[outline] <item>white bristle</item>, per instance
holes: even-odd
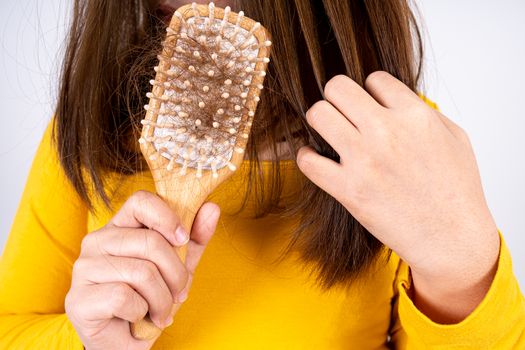
[[[236,133],[236,129],[234,128],[230,128],[229,131],[229,133],[233,135],[234,134]]]
[[[241,110],[241,106],[237,105],[234,106],[235,111],[240,111]]]
[[[254,34],[254,32],[258,30],[261,26],[261,25],[258,21],[257,24],[256,22],[250,31],[250,34]]]
[[[224,114],[224,109],[221,108],[217,110],[217,114],[221,115]]]
[[[218,177],[218,175],[216,167],[216,162],[215,160],[211,162],[211,166],[213,177],[216,178]]]
[[[146,143],[146,140],[145,139],[141,137],[141,139],[140,137],[138,141],[141,145],[142,144]]]
[[[197,5],[194,1],[192,4],[192,8],[194,17],[199,17],[200,15],[200,13],[197,8]]]
[[[232,163],[228,161],[227,165],[230,170],[232,171],[236,171],[237,167]]]
[[[169,171],[173,170],[175,159],[175,157],[172,157],[169,162],[167,166],[167,170]]]
[[[182,112],[178,112],[178,116],[182,118],[186,118],[190,115],[188,113],[184,112],[180,111]]]
[[[230,79],[228,79],[224,81],[224,84],[227,85],[231,85],[232,84],[232,80]]]
[[[251,118],[252,117],[255,115],[254,111],[249,111],[248,114]]]
[[[214,19],[214,12],[215,6],[213,2],[210,2],[209,7],[209,19],[211,23]]]
[[[200,52],[196,50],[193,52],[193,56],[199,58],[200,58]]]
[[[195,67],[191,65],[188,67],[188,70],[192,72],[193,73],[197,72],[196,71]]]
[[[216,73],[212,70],[209,70],[207,74],[209,77],[213,77],[215,74]]]
[[[205,107],[205,103],[201,101],[200,103],[199,101],[199,106],[200,108],[204,108]]]
[[[217,122],[213,122],[212,125],[214,128],[218,128],[219,127],[219,123]]]
[[[203,163],[199,162],[197,164],[197,171],[196,176],[197,178],[201,178],[202,176],[202,164]]]
[[[245,97],[246,99],[248,95],[247,92],[244,92],[240,94],[240,97],[244,99]]]
[[[230,98],[228,97],[230,96],[229,93],[225,92],[220,96],[224,99]]]
[[[213,53],[211,56],[211,57],[213,60],[217,60],[218,56],[216,53]]]
[[[244,149],[240,147],[235,147],[234,150],[235,152],[240,154],[244,153]]]
[[[202,123],[200,119],[196,119],[195,124],[196,126],[200,126]]]
[[[228,20],[231,9],[228,5],[224,10],[224,16],[222,21],[221,22],[219,33],[222,35],[225,27],[228,22]]]
[[[185,175],[186,173],[187,167],[188,165],[188,161],[185,159],[183,163],[183,165],[179,173],[181,175]]]
[[[205,92],[208,92],[210,88],[208,88],[210,87],[205,85],[203,88],[204,93]]]

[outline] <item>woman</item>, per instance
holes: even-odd
[[[273,57],[244,165],[203,204],[189,233],[179,225],[178,216],[154,192],[153,181],[136,146],[145,95],[164,27],[182,1],[76,0],[56,113],[40,144],[0,267],[0,343],[3,348],[141,349],[320,348],[508,348],[525,346],[525,302],[512,271],[510,256],[485,201],[474,156],[465,132],[435,109],[435,105],[416,94],[420,76],[421,43],[413,16],[405,0],[373,1],[221,1],[216,4],[244,10],[248,16],[261,22],[274,37]],[[130,335],[129,324],[148,314],[164,333],[157,339],[141,342]],[[189,244],[186,263],[181,262],[172,247]],[[176,314],[170,314],[171,304],[177,303]]]

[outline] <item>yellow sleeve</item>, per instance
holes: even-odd
[[[510,253],[500,231],[499,233],[501,240],[497,271],[488,292],[480,303],[470,315],[459,323],[446,325],[435,323],[417,309],[407,293],[412,282],[410,277],[409,268],[406,263],[401,262],[399,267],[395,285],[398,294],[394,309],[395,325],[392,331],[392,339],[398,349],[525,349],[525,299],[519,288],[518,282],[513,273]]]
[[[17,212],[7,242],[0,260],[0,349],[83,349],[82,343],[65,313],[64,306],[65,296],[70,287],[72,266],[79,254],[80,243],[86,232],[87,210],[65,176],[59,164],[55,150],[51,143],[51,131],[52,123],[49,123],[34,159]]]

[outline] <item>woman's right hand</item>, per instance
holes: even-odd
[[[172,308],[173,304],[179,305],[186,299],[195,269],[209,240],[214,233],[220,212],[218,206],[212,203],[205,203],[200,209],[195,219],[191,234],[187,234],[181,225],[178,217],[161,198],[154,194],[144,191],[138,191],[131,196],[107,225],[87,235],[82,242],[80,255],[73,267],[71,287],[65,298],[65,308],[68,316],[87,350],[108,349],[134,349],[141,350],[151,348],[155,340],[137,340],[130,334],[130,322],[135,322],[143,318],[148,312],[153,322],[162,329],[171,324],[173,319]],[[189,239],[185,264],[176,253],[174,247],[184,245]]]

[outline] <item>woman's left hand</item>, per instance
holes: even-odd
[[[365,89],[346,76],[336,76],[328,82],[324,90],[325,100],[317,102],[307,113],[307,121],[334,149],[341,156],[338,163],[318,154],[309,146],[302,147],[297,156],[298,166],[309,179],[339,201],[368,230],[409,264],[414,282],[416,303],[429,317],[442,322],[456,322],[467,316],[483,298],[493,278],[499,251],[499,237],[496,225],[486,203],[474,154],[468,137],[462,129],[438,111],[431,108],[404,84],[386,72],[375,72],[366,79]]]

